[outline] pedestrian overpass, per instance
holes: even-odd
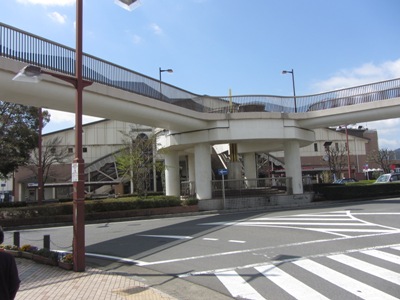
[[[189,180],[195,182],[197,199],[202,200],[211,200],[211,167],[210,146],[220,144],[234,145],[236,151],[244,156],[246,178],[256,178],[256,170],[254,157],[255,153],[283,150],[285,156],[286,176],[292,178],[292,191],[294,195],[303,195],[300,155],[300,148],[315,141],[313,129],[324,127],[357,123],[400,117],[400,78],[313,95],[290,97],[266,95],[254,95],[217,97],[198,95],[84,53],[83,64],[83,78],[94,83],[85,88],[83,96],[83,114],[167,129],[168,134],[159,137],[164,139],[166,172],[166,195],[179,195],[180,190],[179,173],[179,153],[185,153],[189,159]],[[75,111],[75,88],[66,82],[51,76],[43,75],[43,80],[38,84],[30,84],[11,80],[24,66],[35,65],[45,70],[74,77],[75,71],[75,50],[9,26],[0,22],[0,99],[9,102],[70,112]]]

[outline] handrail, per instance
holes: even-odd
[[[114,87],[199,112],[214,113],[232,113],[262,111],[289,113],[294,113],[294,97],[263,95],[224,96],[220,97],[201,96],[171,85],[88,54],[83,53],[83,79]],[[0,22],[0,56],[38,66],[72,76],[75,74],[75,49],[56,43]],[[400,97],[400,78],[379,82],[307,96],[296,96],[297,112],[313,111],[388,99]]]

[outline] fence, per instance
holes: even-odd
[[[335,107],[351,105],[400,97],[400,78],[349,88],[323,93],[305,96],[288,97],[267,95],[222,96],[222,97],[201,96],[184,90],[139,73],[84,53],[82,70],[84,79],[90,81],[99,83],[145,96],[192,110],[209,113],[236,113],[262,111],[286,113],[291,113],[295,112],[294,104],[297,103],[297,112],[302,112],[329,109]],[[72,76],[75,74],[75,49],[65,46],[4,24],[0,22],[0,56],[27,63]]]

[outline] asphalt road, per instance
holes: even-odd
[[[395,199],[349,202],[326,206],[319,205],[307,208],[276,211],[257,211],[142,220],[86,225],[86,241],[87,263],[92,266],[134,277],[179,299],[387,299],[400,299],[400,199]],[[51,235],[51,249],[71,250],[72,238],[72,227],[59,227],[27,230],[20,230],[21,242],[40,246],[44,235]],[[6,241],[12,237],[10,231],[6,236]]]

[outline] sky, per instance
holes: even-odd
[[[83,27],[83,52],[157,79],[159,75],[159,69],[173,69],[173,73],[161,73],[163,81],[194,93],[225,97],[231,89],[233,95],[276,95],[289,96],[293,94],[291,74],[282,75],[282,70],[294,70],[296,95],[307,95],[400,77],[400,0],[337,0],[333,1],[311,0],[140,0],[141,5],[132,11],[127,11],[116,5],[113,0],[84,0]],[[75,0],[0,0],[0,22],[71,47],[75,47]],[[358,124],[378,131],[379,147],[391,150],[400,149],[400,115],[399,118]],[[44,128],[45,133],[74,126],[74,114],[50,110],[52,121]],[[84,122],[98,120],[86,115]]]

